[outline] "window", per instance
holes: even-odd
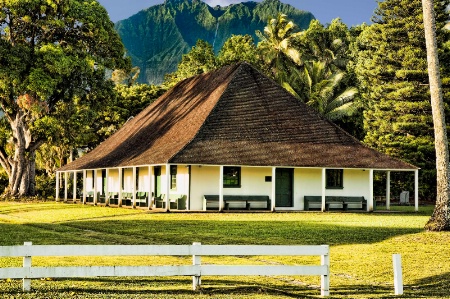
[[[326,188],[331,189],[343,189],[343,169],[326,169]]]
[[[223,169],[223,187],[226,188],[240,188],[241,186],[241,168],[239,167],[231,166],[233,167],[228,166],[224,166]]]
[[[170,168],[170,189],[174,190],[175,188],[176,190],[177,178],[177,165],[171,165]]]

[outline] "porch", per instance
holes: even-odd
[[[216,195],[217,199],[213,210],[222,211],[230,207],[239,210],[292,211],[305,211],[305,196],[320,197],[319,210],[327,211],[326,197],[362,197],[367,201],[364,206],[364,211],[373,211],[376,205],[376,199],[374,193],[374,171],[386,172],[386,190],[385,199],[386,209],[389,210],[391,197],[390,186],[390,172],[404,170],[357,169],[264,167],[248,166],[225,166],[165,164],[166,165],[155,165],[69,171],[58,171],[56,179],[56,201],[68,201],[70,196],[72,201],[87,204],[150,209],[194,211],[206,210],[205,195]],[[231,196],[242,197],[260,196],[266,198],[265,202],[245,202],[243,205],[236,200],[232,201],[226,200]],[[415,185],[413,194],[415,210],[418,211],[418,170],[408,170],[414,172]]]

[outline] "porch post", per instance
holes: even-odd
[[[137,181],[136,170],[137,169],[134,165],[134,167],[132,167],[132,208],[136,208],[136,200],[137,184],[136,179]]]
[[[190,199],[191,181],[191,165],[186,165],[187,171],[187,180],[186,197],[186,210],[190,211]]]
[[[86,169],[83,169],[83,184],[82,199],[82,203],[85,204],[86,204],[86,194],[87,196],[86,187],[87,173]]]
[[[55,192],[56,190],[55,198],[56,202],[59,202],[59,195],[60,183],[59,179],[60,173],[58,172],[56,172],[56,188]]]
[[[92,204],[97,205],[98,197],[97,199],[98,183],[97,181],[98,173],[97,169],[94,169],[93,173],[94,187],[94,203]]]
[[[67,202],[68,198],[68,172],[66,172],[68,171],[64,172],[64,190],[65,188],[64,193],[64,202]]]
[[[223,173],[224,167],[222,164],[219,168],[219,211],[223,211],[224,207],[223,196]]]
[[[119,167],[119,185],[118,206],[121,207],[122,205],[122,198],[123,188],[122,190],[123,182],[123,168],[121,167]]]
[[[77,196],[76,192],[77,190],[77,171],[74,171],[73,174],[73,202],[76,202]]]
[[[374,209],[374,187],[373,183],[374,179],[374,171],[375,170],[371,169],[369,171],[369,194],[368,207],[368,211],[373,211]]]
[[[109,206],[110,202],[109,197],[109,168],[107,168],[106,170],[106,174],[105,191],[105,195],[104,193],[105,199],[105,206]]]
[[[164,165],[166,166],[166,190],[165,188],[166,196],[165,200],[166,204],[166,211],[170,211],[170,180],[171,182],[170,173],[170,165],[168,164]]]
[[[271,185],[272,189],[271,192],[271,210],[272,212],[275,211],[276,195],[276,167],[272,167],[272,180]]]
[[[387,171],[386,180],[386,209],[389,210],[390,210],[390,176],[391,172],[389,171]]]
[[[419,170],[417,169],[414,171],[415,175],[415,211],[417,212],[419,209],[419,176],[418,174]]]
[[[153,177],[153,168],[152,166],[148,166],[148,191],[147,189],[148,195],[148,208],[149,210],[152,209],[153,202],[152,201],[154,197],[152,195],[153,185],[152,187]]]
[[[322,179],[321,189],[322,189],[321,193],[322,199],[321,210],[323,213],[326,209],[326,199],[325,195],[326,191],[326,169],[324,168],[322,168],[322,175],[321,179]]]

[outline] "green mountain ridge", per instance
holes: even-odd
[[[140,67],[141,73],[138,81],[142,83],[159,84],[163,82],[165,74],[175,71],[183,55],[193,47],[198,39],[202,39],[213,45],[215,52],[219,51],[225,42],[231,35],[246,34],[253,36],[254,40],[258,41],[255,31],[264,29],[269,18],[276,16],[279,12],[285,14],[299,26],[299,30],[306,29],[314,16],[309,12],[299,10],[278,0],[265,0],[259,3],[253,1],[230,5],[226,7],[212,7],[199,0],[166,0],[164,4],[156,5],[143,10],[127,19],[117,22],[115,27],[122,39],[128,54],[131,58],[134,66]]]

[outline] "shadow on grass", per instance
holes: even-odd
[[[438,275],[429,277],[417,281],[417,283],[413,285],[407,285],[403,288],[405,289],[405,294],[412,296],[416,298],[428,298],[431,296],[438,298],[450,298],[450,273],[446,273]]]
[[[0,223],[0,229],[2,233],[0,240],[1,245],[17,245],[31,240],[34,244],[152,244],[191,244],[196,241],[206,244],[240,244],[283,245],[298,244],[307,245],[326,244],[330,245],[363,244],[377,243],[396,236],[423,232],[423,228],[410,228],[386,226],[364,226],[315,222],[297,221],[236,221],[204,220],[200,221],[186,220],[160,220],[156,221],[148,220],[93,220],[71,221],[60,223],[36,223],[16,224]]]
[[[262,282],[248,280],[244,281],[231,279],[215,279],[213,280],[203,279],[201,288],[195,291],[191,289],[192,283],[191,278],[177,278],[173,280],[168,279],[154,279],[142,278],[134,279],[124,278],[120,279],[98,278],[82,278],[71,280],[58,279],[55,281],[44,281],[32,280],[32,291],[29,293],[22,293],[21,288],[20,281],[15,281],[7,286],[3,283],[0,283],[1,288],[0,293],[1,296],[10,296],[14,295],[14,298],[27,298],[28,295],[32,298],[37,294],[42,297],[49,298],[56,296],[62,299],[66,293],[68,297],[87,298],[205,298],[298,298],[316,298],[320,296],[320,290],[318,289],[295,285],[280,285],[268,283],[267,281]]]
[[[93,230],[101,233],[101,238],[120,238],[124,244],[192,244],[192,242],[200,242],[206,244],[242,244],[281,245],[301,244],[306,245],[327,244],[331,246],[335,245],[358,244],[368,244],[375,243],[401,235],[423,232],[422,228],[381,227],[375,226],[370,227],[341,225],[313,222],[305,222],[245,221],[241,222],[235,221],[144,221],[140,220],[126,221],[114,221],[106,220],[99,222],[72,222],[64,223],[63,227],[69,227],[73,230]],[[41,228],[55,230],[54,226],[46,224],[38,224]]]

